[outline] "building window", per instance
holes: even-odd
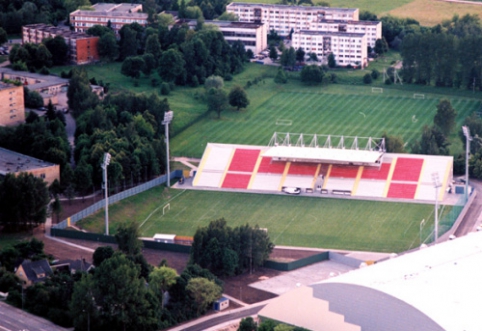
[[[40,178],[45,179],[46,177],[44,173],[42,173],[41,175],[40,173]]]

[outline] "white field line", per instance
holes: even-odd
[[[138,228],[140,229],[149,219],[153,214],[157,212],[160,208],[165,206],[166,204],[171,202],[173,200],[178,197],[186,191],[185,189],[178,194],[172,198],[170,199],[164,204],[158,207],[148,215],[146,219],[140,224]]]

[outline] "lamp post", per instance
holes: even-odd
[[[436,245],[438,238],[438,188],[442,186],[439,180],[439,176],[438,173],[432,173],[432,178],[435,190],[435,213],[434,232],[434,242]]]
[[[470,142],[473,138],[470,135],[470,131],[469,127],[466,126],[462,126],[463,133],[466,138],[466,160],[465,181],[465,202],[469,201],[468,200],[468,190],[469,184],[468,186],[469,178],[469,170],[468,172],[469,166],[469,160],[470,146]]]
[[[103,176],[105,196],[105,234],[109,236],[109,229],[108,222],[109,224],[108,215],[108,185],[107,168],[110,163],[111,156],[109,153],[105,153],[104,156],[103,162],[101,166],[103,170]]]
[[[170,110],[170,111],[164,113],[164,119],[162,123],[165,127],[165,139],[166,147],[167,175],[167,187],[170,187],[170,175],[169,154],[169,125],[171,122],[173,118],[173,111]]]

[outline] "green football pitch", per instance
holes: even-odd
[[[274,132],[282,132],[374,137],[381,137],[384,132],[393,135],[400,135],[408,145],[421,136],[421,130],[424,125],[432,125],[438,102],[443,97],[449,98],[453,106],[458,112],[456,128],[460,126],[464,118],[480,108],[480,100],[454,96],[447,96],[384,88],[382,93],[373,92],[371,87],[361,86],[339,85],[334,84],[321,87],[300,87],[293,84],[274,90],[268,86],[252,87],[249,91],[256,104],[242,112],[223,112],[221,121],[208,118],[187,129],[172,139],[171,144],[172,155],[180,156],[201,157],[207,142],[255,145],[267,145]],[[420,98],[414,98],[415,93]]]
[[[120,222],[131,221],[138,223],[142,237],[151,237],[157,233],[168,233],[192,237],[198,227],[206,226],[210,221],[221,218],[225,218],[229,226],[234,227],[248,223],[266,228],[273,242],[278,245],[387,252],[399,252],[419,246],[421,242],[430,242],[434,210],[433,205],[352,200],[296,196],[237,193],[168,189],[161,186],[122,201],[110,207],[110,228],[113,233]],[[102,232],[104,215],[100,210],[97,214],[80,221],[79,225],[93,232]],[[444,214],[451,209],[448,207],[440,213]],[[422,229],[420,223],[424,218],[425,222]]]

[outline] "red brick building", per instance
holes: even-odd
[[[37,44],[41,43],[43,39],[51,37],[62,36],[69,47],[69,54],[71,62],[77,64],[83,64],[98,61],[99,57],[97,47],[99,37],[85,34],[87,33],[71,31],[66,27],[59,27],[43,24],[33,24],[29,25],[23,26],[22,31],[22,39],[23,43],[33,43]]]

